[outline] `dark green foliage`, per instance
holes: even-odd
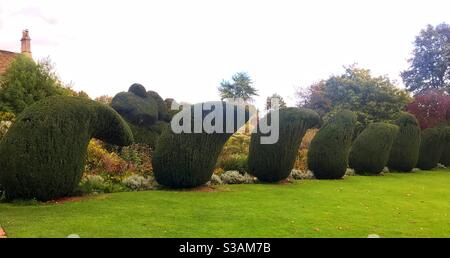
[[[312,141],[309,148],[307,161],[309,169],[313,172],[316,178],[321,179],[341,179],[345,174],[348,163],[348,157],[356,123],[356,114],[347,110],[343,110],[330,117],[318,132]]]
[[[445,145],[445,136],[442,128],[429,128],[422,131],[418,163],[417,162],[417,167],[423,170],[430,170],[436,167],[442,155],[443,150]]]
[[[163,127],[167,126],[171,118],[168,112],[165,101],[155,91],[146,91],[145,87],[139,84],[134,84],[130,87],[128,92],[122,92],[116,95],[111,101],[111,105],[118,113],[122,115],[129,124],[135,138],[135,142],[146,144],[153,148],[154,148],[161,132]]]
[[[306,92],[300,91],[298,95],[301,101],[299,104],[306,108],[310,108],[322,115],[327,115],[328,112],[334,113],[343,109],[347,109],[355,112],[357,119],[357,124],[355,130],[358,134],[370,124],[376,122],[384,122],[394,120],[399,112],[402,111],[411,100],[408,92],[398,87],[386,76],[377,77],[372,75],[370,70],[359,68],[354,65],[345,69],[345,73],[336,76],[334,75],[328,79],[312,85],[308,88]]]
[[[28,57],[23,55],[18,55],[8,68],[5,74],[0,75],[0,111],[12,112],[17,115],[27,107],[38,101],[50,96],[59,95],[69,95],[69,90],[62,85],[54,71],[50,60],[43,60],[36,63],[35,61]]]
[[[397,135],[399,128],[395,125],[384,123],[373,123],[368,126],[356,139],[353,144],[349,156],[349,167],[353,168],[357,174],[366,174],[375,175],[381,173],[388,161],[392,145]]]
[[[257,91],[255,87],[253,87],[253,82],[248,74],[244,72],[240,72],[233,75],[231,82],[223,80],[218,88],[220,96],[222,100],[227,99],[234,99],[239,98],[245,101],[252,100],[254,96],[258,96]]]
[[[35,198],[39,200],[48,200],[71,195],[79,183],[83,172],[88,144],[91,138],[97,138],[112,144],[121,145],[130,145],[133,141],[133,137],[129,128],[120,115],[108,106],[84,98],[56,96],[50,97],[31,106],[23,111],[0,143],[0,184],[4,187],[8,199],[20,198],[25,199]]]
[[[158,121],[158,107],[156,102],[153,98],[147,97],[141,97],[136,95],[132,92],[120,92],[112,99],[111,106],[129,122],[135,125],[140,126],[151,126]]]
[[[388,163],[388,166],[390,170],[405,172],[410,172],[416,165],[418,160],[421,137],[421,130],[418,122],[415,116],[409,113],[402,112],[399,117],[395,122],[396,125],[399,126],[399,132],[392,146]]]
[[[160,135],[163,131],[165,127],[169,126],[169,124],[164,122],[158,121],[157,123],[153,125],[149,128],[145,127],[136,126],[130,123],[128,123],[128,124],[131,129],[133,133],[134,139],[136,143],[140,143],[145,144],[153,148],[155,147],[157,142]]]
[[[446,166],[446,167],[450,167],[450,127],[446,127],[443,129],[444,137],[444,144],[443,151],[441,156],[440,163]]]
[[[199,186],[209,181],[212,175],[214,167],[225,143],[232,133],[206,133],[205,128],[201,128],[201,133],[186,133],[188,132],[175,133],[172,127],[168,127],[162,134],[159,140],[152,160],[155,178],[161,184],[169,187],[178,188],[186,188]],[[223,102],[208,102],[194,105],[178,113],[173,119],[184,117],[191,120],[191,130],[194,126],[195,120],[203,121],[207,115],[219,114],[220,109],[216,109],[207,111],[203,111],[201,116],[195,118],[193,110],[203,105],[213,103],[218,106],[223,105],[223,115],[224,125],[231,120],[226,122],[226,109],[227,105],[232,105],[235,113],[244,108],[242,107]],[[234,121],[234,131],[240,128],[243,124],[236,125],[237,121]],[[249,120],[247,114],[245,121]]]
[[[147,94],[145,87],[143,85],[136,83],[132,85],[131,85],[129,89],[129,93],[130,92],[140,97],[145,98],[146,98]]]
[[[307,130],[318,125],[320,121],[319,115],[316,112],[309,109],[297,108],[283,108],[279,110],[279,138],[277,142],[273,144],[261,144],[261,136],[268,136],[258,131],[252,134],[249,152],[248,161],[249,172],[261,181],[268,182],[276,182],[287,178],[291,172],[298,152],[299,146],[303,137]],[[272,113],[269,113],[269,115],[263,118],[259,124],[267,124],[266,120],[271,119]]]
[[[149,96],[155,100],[157,104],[158,108],[158,119],[162,121],[170,122],[170,118],[168,112],[165,101],[164,101],[158,93],[154,91],[148,91],[147,94]]]

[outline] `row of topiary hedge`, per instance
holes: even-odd
[[[8,199],[23,198],[35,198],[41,200],[48,200],[70,195],[78,185],[82,176],[87,144],[94,137],[116,145],[127,145],[133,142],[133,131],[142,133],[144,138],[161,135],[153,157],[153,167],[156,180],[163,185],[176,188],[182,188],[199,186],[210,180],[215,163],[227,139],[249,119],[249,113],[245,106],[223,102],[209,102],[196,104],[175,115],[183,121],[190,119],[190,132],[175,133],[168,125],[168,115],[166,104],[155,92],[149,92],[141,85],[132,85],[128,92],[117,94],[112,103],[113,109],[97,102],[75,97],[51,97],[32,106],[23,112],[0,143],[0,182]],[[393,170],[408,172],[416,166],[424,170],[435,168],[440,160],[445,164],[450,164],[450,129],[444,127],[427,129],[421,132],[415,117],[407,113],[402,113],[394,124],[372,123],[353,142],[356,117],[352,111],[342,110],[326,121],[312,141],[308,154],[308,165],[318,179],[341,179],[349,166],[360,174],[379,174],[386,165]],[[301,140],[307,130],[321,123],[318,114],[312,110],[299,108],[283,108],[272,112],[261,119],[259,125],[270,123],[272,116],[278,112],[279,118],[279,140],[272,144],[261,144],[261,138],[268,135],[258,126],[252,135],[248,160],[249,172],[263,182],[276,182],[288,177],[292,169]],[[245,121],[233,120],[232,132],[210,132],[203,127],[199,133],[193,133],[196,120],[202,122],[209,117],[222,118],[222,131],[228,130],[227,112],[233,112],[233,118],[238,113],[245,114]],[[195,116],[197,109],[202,110],[201,117]],[[117,112],[127,119],[127,124]],[[204,106],[215,107],[208,110]]]

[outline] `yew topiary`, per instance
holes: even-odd
[[[140,84],[132,84],[127,92],[118,93],[112,100],[111,105],[119,114],[121,114],[128,123],[135,137],[135,142],[149,145],[151,147],[155,147],[158,139],[164,127],[167,126],[171,118],[170,116],[165,102],[156,91],[146,91],[145,87]]]
[[[209,181],[218,157],[225,143],[233,133],[225,130],[225,125],[231,121],[227,121],[227,112],[245,113],[245,121],[248,121],[248,112],[244,112],[244,107],[239,106],[223,102],[208,102],[197,104],[183,110],[172,119],[184,117],[179,124],[185,124],[190,120],[190,124],[188,132],[178,132],[171,127],[164,130],[159,139],[152,160],[155,178],[159,184],[174,188],[187,188],[199,186]],[[207,117],[216,116],[218,120],[222,112],[223,132],[211,132],[206,130],[202,125]],[[199,116],[195,116],[194,110],[200,110],[207,105],[215,105],[215,108],[201,112]],[[243,124],[234,119],[233,132],[240,128]],[[200,130],[194,133],[194,125],[199,124],[200,121]],[[218,108],[216,108],[222,106],[222,111]],[[171,123],[177,123],[173,119]]]
[[[423,170],[430,170],[437,167],[438,163],[441,158],[444,149],[445,143],[445,136],[444,131],[440,128],[428,128],[422,131],[418,163],[417,162],[417,167]]]
[[[441,156],[440,163],[446,166],[446,167],[450,167],[450,127],[446,127],[443,129],[444,137],[444,144],[443,151]]]
[[[353,143],[349,156],[349,167],[354,169],[357,174],[365,174],[374,175],[379,174],[382,172],[388,161],[392,145],[397,135],[399,128],[395,125],[384,123],[372,123],[365,129],[360,134]]]
[[[395,123],[399,128],[399,132],[392,146],[387,166],[393,171],[406,172],[410,172],[416,165],[418,161],[419,155],[419,151],[421,139],[421,131],[419,123],[415,116],[409,113],[402,112],[399,116]]]
[[[7,199],[36,199],[44,201],[67,196],[73,193],[80,181],[83,172],[88,144],[91,138],[96,138],[112,144],[121,145],[130,145],[134,140],[130,129],[118,113],[109,107],[94,101],[78,97],[50,97],[31,106],[23,111],[0,143],[0,183],[5,190]]]
[[[128,122],[133,124],[137,126],[151,126],[158,121],[158,106],[156,101],[152,97],[148,97],[145,92],[144,98],[142,95],[142,90],[145,91],[142,85],[133,84],[130,88],[128,92],[123,92],[119,93],[112,99],[111,103],[111,107],[117,111]]]
[[[342,110],[329,119],[316,134],[310,145],[307,161],[309,169],[312,171],[317,179],[341,179],[345,174],[348,163],[348,157],[352,141],[356,123],[356,116],[353,112],[346,110]]]
[[[268,136],[259,130],[252,134],[248,159],[248,164],[249,172],[263,182],[276,182],[287,178],[291,172],[297,155],[301,140],[308,129],[319,125],[320,120],[319,116],[316,112],[309,109],[297,108],[283,108],[279,110],[279,138],[277,142],[273,144],[261,144],[261,136]],[[272,113],[269,114],[263,118],[259,124],[267,124],[267,120],[271,118]]]

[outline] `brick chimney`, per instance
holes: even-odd
[[[31,48],[31,39],[29,36],[29,32],[28,30],[24,30],[22,33],[21,46],[21,53],[31,58],[32,57]]]

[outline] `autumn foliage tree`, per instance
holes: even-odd
[[[422,129],[430,128],[442,124],[448,123],[450,120],[450,96],[446,93],[442,91],[434,90],[430,90],[415,96],[415,100],[407,106],[407,110],[414,115],[418,120]]]

